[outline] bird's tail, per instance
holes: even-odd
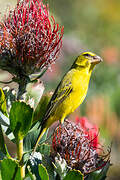
[[[33,150],[33,155],[34,153],[35,152],[37,147],[39,143],[39,142],[45,133],[47,129],[47,127],[46,127],[41,130],[43,131],[40,131],[37,141]]]

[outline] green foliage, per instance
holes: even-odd
[[[6,156],[7,153],[4,140],[3,132],[0,124],[0,151],[4,153]]]
[[[34,125],[32,129],[28,132],[24,139],[24,150],[25,152],[30,151],[34,148],[36,142],[39,134],[40,132],[40,128],[39,123],[38,123]],[[46,141],[48,132],[48,130],[47,130],[41,139],[40,143],[44,143],[42,142]],[[42,151],[44,147],[43,145],[41,150],[41,147],[38,146],[37,151],[44,152]],[[45,147],[45,152],[47,150]],[[49,148],[48,144],[47,147],[48,148]]]
[[[13,132],[15,137],[16,137],[18,141],[19,140],[23,139],[29,130],[31,126],[33,113],[33,109],[28,105],[27,105],[23,102],[14,102],[12,105],[10,112],[10,127],[12,131]]]
[[[110,162],[109,162],[105,165],[107,166],[105,166],[101,169],[97,171],[91,173],[87,176],[86,180],[105,180],[107,176],[106,176],[108,169],[110,165]]]
[[[7,112],[6,101],[4,93],[1,87],[0,90],[0,111],[6,116],[7,116]]]
[[[40,178],[41,176],[41,180],[49,180],[49,177],[46,169],[41,163],[38,167]]]
[[[40,145],[37,150],[38,151],[42,154],[47,155],[45,156],[50,156],[50,146],[51,145],[47,144],[44,143]]]
[[[46,95],[42,96],[42,97],[40,101],[35,110],[33,118],[33,122],[37,122],[37,121],[41,122],[42,119],[47,107],[48,103],[50,99],[50,96],[49,95]]]
[[[3,159],[1,163],[1,174],[2,180],[8,180],[9,177],[9,180],[14,180],[12,179],[17,180],[21,180],[20,172],[20,168],[18,164],[15,160],[11,159]]]
[[[27,166],[27,170],[26,177],[25,176],[24,180],[35,180],[35,177],[32,173],[29,166],[28,168]]]
[[[79,180],[83,180],[84,178],[82,173],[78,170],[70,170],[63,180],[74,180],[72,179]]]
[[[0,90],[0,124],[7,126],[9,125],[6,123],[4,117],[5,119],[7,115],[7,111],[6,102],[5,96],[3,91],[1,87]],[[4,140],[3,131],[1,125],[0,126],[0,151],[1,151],[5,154],[7,154]],[[4,116],[5,114],[6,116]]]
[[[10,87],[5,87],[3,90],[5,95],[6,103],[8,110],[9,113],[9,110],[13,102],[16,101],[16,91],[13,89],[8,88]]]
[[[33,131],[29,131],[25,137],[24,140],[24,152],[26,152],[32,150],[34,146],[40,131],[40,129],[35,128],[35,130]]]
[[[56,176],[55,174],[55,170],[53,164],[52,163],[51,156],[45,155],[42,157],[42,163],[46,168],[49,175],[49,179],[52,180],[54,180]]]
[[[1,87],[0,89],[0,124],[5,126],[9,126],[8,123],[9,119],[8,121],[7,115],[7,112],[6,99],[3,91]]]

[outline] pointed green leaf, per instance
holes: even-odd
[[[41,163],[38,168],[40,177],[41,177],[41,180],[49,180],[49,177],[46,169],[45,166],[44,167]]]
[[[63,180],[74,180],[72,179],[79,180],[83,180],[83,174],[78,170],[70,170]]]
[[[40,128],[32,131],[30,130],[27,134],[24,139],[24,152],[29,151],[33,149],[37,140],[38,136],[40,132]],[[45,140],[46,140],[48,131],[48,129],[43,136],[41,140],[42,140],[43,143]],[[40,149],[36,150],[39,151],[39,150]],[[40,142],[41,144],[41,141]],[[46,150],[47,152],[47,149]]]
[[[7,154],[5,145],[4,138],[1,125],[0,126],[0,151],[4,152],[2,153],[6,155]]]
[[[7,112],[6,101],[4,93],[2,89],[0,87],[0,124],[4,125],[5,126],[10,126],[8,125],[9,119],[5,116],[7,116]]]
[[[3,161],[2,159],[1,166],[1,172],[2,180],[9,180],[7,179],[12,180],[14,180],[12,179],[17,180],[21,180],[20,169],[20,168],[15,160],[9,159],[4,159]]]
[[[37,151],[38,151],[42,154],[49,156],[50,154],[50,146],[51,145],[47,144],[44,143],[40,145],[37,149]]]
[[[14,102],[12,105],[10,112],[10,127],[13,133],[18,140],[19,140],[23,139],[25,135],[26,135],[29,130],[31,126],[32,121],[33,109],[28,105],[23,102]]]
[[[38,130],[35,130],[31,132],[27,133],[27,134],[24,139],[24,152],[25,152],[29,151],[33,149],[35,145],[35,143],[37,140],[40,130],[41,129],[36,129]]]
[[[33,120],[33,122],[37,122],[38,120],[40,123],[45,113],[48,103],[50,99],[50,96],[49,95],[46,95],[42,96],[42,97],[34,113]]]
[[[6,101],[4,93],[1,87],[0,90],[0,111],[6,116],[7,116],[7,112]]]

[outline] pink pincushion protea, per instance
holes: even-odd
[[[76,117],[76,124],[80,125],[82,129],[83,129],[85,134],[86,134],[86,137],[90,140],[92,145],[94,148],[98,148],[99,145],[98,140],[98,131],[99,133],[98,128],[97,126],[92,124],[93,123],[90,123],[86,117],[80,117],[82,118]]]
[[[89,135],[85,133],[88,131],[79,124],[65,120],[64,125],[59,125],[55,132],[54,132],[52,141],[53,153],[51,153],[51,154],[53,158],[55,157],[58,152],[62,158],[66,160],[67,163],[70,168],[79,170],[85,175],[89,174],[90,173],[99,169],[102,169],[106,164],[110,162],[110,152],[108,149],[108,153],[104,153],[103,149],[101,148],[99,153],[98,154],[97,147],[98,146],[97,143],[94,147],[94,139],[98,137],[97,136],[92,139],[91,140],[91,136],[87,136]]]
[[[49,17],[49,11],[47,6],[42,3],[42,0],[25,0],[23,1],[19,0],[14,10],[9,12],[8,16],[4,18],[4,20],[0,22],[0,68],[8,71],[12,74],[20,77],[24,75],[24,76],[28,76],[34,73],[38,72],[42,69],[47,67],[57,59],[62,43],[63,31],[63,27],[61,27],[55,22],[54,17]]]

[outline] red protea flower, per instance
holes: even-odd
[[[8,17],[5,18],[4,21],[0,23],[0,67],[6,70],[7,69],[8,70],[8,65],[15,68],[15,67],[21,70],[27,75],[28,75],[35,72],[40,70],[55,61],[61,48],[63,32],[63,27],[61,27],[57,24],[55,22],[54,17],[49,18],[49,12],[48,7],[45,6],[42,2],[42,0],[27,0],[21,1],[19,0],[17,5],[13,11],[10,11]],[[16,71],[10,69],[9,68],[10,72]]]
[[[9,11],[9,15],[0,23],[0,69],[6,70],[15,75],[21,80],[21,78],[26,77],[36,72],[38,72],[42,69],[47,67],[57,59],[62,43],[63,31],[63,27],[60,27],[55,21],[53,15],[51,18],[49,15],[49,11],[48,6],[44,5],[41,0],[23,0],[25,1],[18,0],[18,3],[13,11]]]
[[[90,123],[86,117],[80,117],[82,118],[76,117],[76,123],[81,126],[84,131],[84,133],[88,136],[86,136],[90,141],[91,139],[91,143],[94,148],[98,148],[99,145],[98,140],[98,132],[99,134],[98,127],[97,126],[92,124],[93,123]]]
[[[93,146],[92,140],[88,138],[88,134],[86,134],[86,130],[83,129],[80,124],[76,124],[67,120],[66,120],[64,124],[65,125],[59,125],[54,134],[53,133],[52,145],[54,152],[53,154],[59,153],[61,157],[65,159],[69,167],[72,168],[79,170],[85,175],[89,174],[91,172],[95,171],[104,167],[110,160],[110,153],[109,151],[106,155],[104,152],[101,147],[101,151],[98,155],[97,148]]]

